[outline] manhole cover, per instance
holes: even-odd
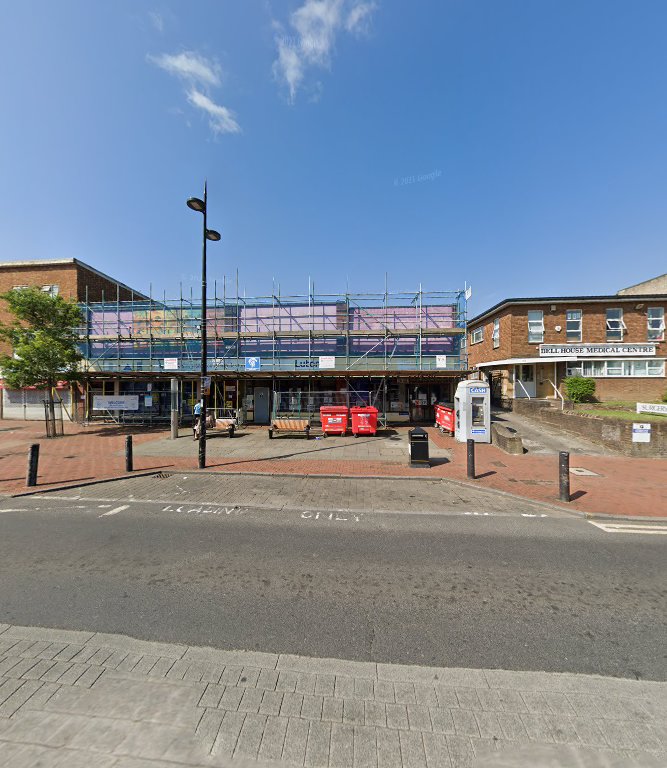
[[[570,467],[570,473],[575,475],[584,476],[599,476],[598,474],[590,470],[584,468],[578,467]]]

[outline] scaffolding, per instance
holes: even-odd
[[[279,287],[268,296],[247,297],[239,295],[237,277],[234,295],[228,296],[226,279],[220,296],[217,280],[213,286],[213,295],[207,302],[208,369],[211,374],[255,374],[304,376],[379,375],[402,371],[465,371],[467,366],[465,356],[466,290],[426,292],[421,285],[414,291],[389,292],[367,293],[318,294],[310,279],[307,295],[282,295]],[[86,368],[92,373],[137,374],[196,373],[200,368],[202,315],[201,303],[183,295],[182,287],[178,299],[133,298],[129,301],[83,302],[85,323],[78,331]]]

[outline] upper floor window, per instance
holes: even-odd
[[[620,308],[611,308],[606,310],[606,341],[622,341],[624,332],[627,329],[623,320],[623,310]]]
[[[665,337],[665,311],[663,307],[649,307],[647,311],[647,325],[648,341],[662,341]]]
[[[492,333],[493,347],[497,349],[500,345],[500,322],[499,318],[495,318],[493,322],[493,331]]]
[[[13,290],[23,290],[28,288],[30,286],[24,285],[16,285],[18,286],[13,286]]]
[[[531,310],[527,312],[528,320],[528,343],[542,343],[544,340],[544,331],[543,310]]]
[[[47,293],[51,296],[56,296],[59,292],[59,285],[55,285],[44,285],[41,287],[41,291]]]
[[[475,344],[484,341],[484,326],[480,326],[471,332],[471,339],[470,343]]]
[[[566,340],[572,342],[582,342],[582,310],[567,310],[566,315]]]

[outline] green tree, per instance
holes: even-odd
[[[12,345],[13,355],[0,354],[0,369],[5,380],[12,389],[33,386],[45,390],[51,421],[55,420],[53,389],[59,381],[73,382],[80,378],[79,363],[82,358],[77,348],[78,337],[76,329],[82,322],[82,313],[77,304],[34,288],[25,288],[0,295],[0,299],[5,300],[14,319],[10,324],[0,323],[0,337]]]

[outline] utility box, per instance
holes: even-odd
[[[466,442],[469,438],[476,442],[491,443],[490,384],[475,380],[459,381],[455,395],[455,439],[460,442]]]
[[[425,468],[430,467],[428,433],[420,427],[417,427],[408,431],[409,443],[409,462],[411,467]]]

